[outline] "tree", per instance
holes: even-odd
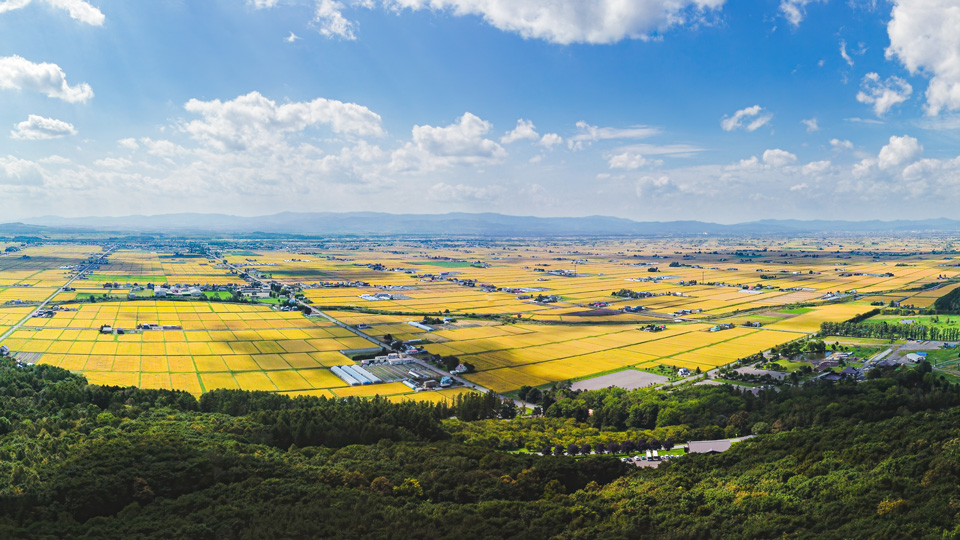
[[[568,455],[574,456],[579,454],[580,450],[579,446],[575,443],[570,443],[567,447],[567,451]]]
[[[554,455],[559,456],[563,455],[565,451],[564,445],[558,444],[554,447]]]
[[[585,455],[589,455],[591,453],[592,449],[591,445],[590,443],[586,443],[582,445],[581,450],[581,454]]]
[[[620,444],[616,442],[611,442],[607,444],[607,451],[612,454],[619,453],[620,449]]]

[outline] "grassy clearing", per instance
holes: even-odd
[[[808,313],[814,311],[814,308],[801,307],[800,308],[796,308],[780,310],[777,312],[780,313],[785,314],[800,315]]]

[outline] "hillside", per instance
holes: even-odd
[[[88,386],[82,378],[51,367],[14,368],[6,360],[0,369],[0,475],[0,535],[4,538],[397,538],[398,532],[408,538],[753,538],[950,537],[958,533],[958,511],[952,503],[958,481],[960,389],[935,377],[924,363],[917,370],[886,374],[861,384],[827,385],[742,396],[725,387],[683,390],[657,408],[660,393],[605,391],[563,396],[543,420],[456,422],[440,420],[456,411],[434,406],[367,401],[285,397],[236,391],[216,391],[198,401],[187,393]],[[515,439],[550,433],[571,437],[600,432],[562,417],[580,402],[610,409],[633,405],[652,411],[655,428],[644,436],[757,428],[766,433],[723,454],[689,456],[653,470],[631,468],[612,457],[544,457],[493,450]],[[479,402],[457,406],[485,407]]]

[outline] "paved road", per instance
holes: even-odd
[[[54,291],[51,295],[38,305],[34,306],[34,309],[30,313],[0,336],[0,342],[8,338],[13,333],[30,320],[35,312],[41,310],[60,293],[87,270],[92,266],[93,262],[82,268],[63,285]],[[101,258],[110,255],[115,248],[111,247],[101,255]]]
[[[309,308],[309,313],[318,315],[342,328],[347,330],[379,347],[391,350],[390,345],[374,337],[323,312],[304,302],[297,301],[298,305]],[[492,392],[492,390],[472,382],[453,374],[449,374],[450,377],[465,388],[471,389],[483,393],[487,393]],[[223,264],[241,274],[246,272],[222,258],[218,258]],[[536,407],[535,404],[524,402],[520,400],[513,399],[517,406],[532,409]],[[260,285],[266,284],[264,281],[247,273],[247,281]],[[414,358],[415,362],[422,367],[432,369],[437,368],[420,359]],[[510,399],[505,396],[498,394],[502,399]]]

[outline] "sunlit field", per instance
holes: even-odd
[[[180,389],[197,394],[220,387],[333,397],[383,395],[404,399],[446,399],[452,392],[415,396],[401,383],[350,388],[329,371],[330,366],[353,363],[343,352],[371,347],[375,344],[325,319],[277,309],[275,298],[233,302],[228,291],[216,299],[153,299],[154,286],[243,287],[247,281],[223,261],[265,281],[295,287],[314,307],[348,326],[365,325],[368,336],[409,341],[431,354],[456,357],[476,368],[467,379],[497,392],[591,376],[627,368],[709,370],[817,332],[822,322],[842,322],[873,309],[871,303],[897,301],[904,306],[926,307],[956,287],[960,270],[952,257],[933,254],[934,244],[890,239],[866,254],[867,242],[840,244],[826,239],[760,240],[672,239],[571,241],[518,240],[429,243],[331,241],[322,246],[291,242],[222,250],[219,255],[127,248],[115,249],[107,263],[89,270],[66,291],[59,290],[79,267],[105,251],[102,245],[59,243],[30,246],[0,258],[0,331],[8,333],[2,343],[21,358],[84,373],[92,383]],[[35,306],[46,300],[66,308],[49,318],[30,318]],[[131,330],[142,324],[168,325],[169,329],[101,335],[101,325]],[[438,318],[429,331],[409,324],[426,316]]]

